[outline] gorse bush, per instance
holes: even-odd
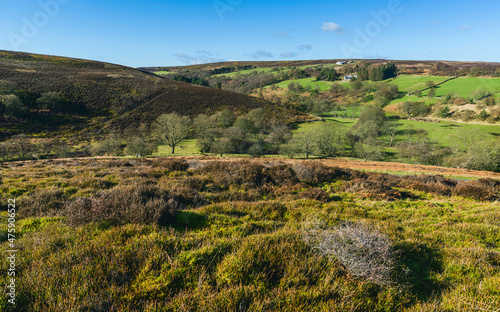
[[[351,223],[345,222],[334,228],[329,228],[316,220],[306,222],[303,229],[303,239],[313,250],[318,252],[323,255],[339,261],[349,274],[357,278],[361,278],[379,285],[387,286],[392,284],[392,275],[396,265],[395,258],[395,253],[392,246],[392,243],[388,237],[371,227],[358,223]]]

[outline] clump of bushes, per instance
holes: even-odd
[[[74,225],[79,225],[92,222],[110,221],[119,224],[129,223],[144,224],[155,224],[162,225],[170,223],[173,219],[176,211],[181,208],[181,204],[178,199],[171,196],[167,191],[163,190],[157,186],[147,185],[135,185],[124,188],[117,188],[107,191],[102,191],[92,197],[79,197],[67,202],[64,206],[61,214],[66,217],[69,224]]]
[[[452,190],[452,194],[456,196],[462,196],[460,197],[470,198],[482,201],[491,201],[499,199],[498,192],[496,195],[493,189],[478,182],[473,181],[469,182],[464,182],[460,183]]]
[[[237,162],[212,162],[201,168],[195,170],[195,172],[207,175],[213,176],[214,183],[220,186],[226,186],[236,185],[243,186],[247,188],[252,188],[261,187],[266,184],[281,185],[291,185],[299,182],[294,172],[290,167],[285,165],[269,166],[250,161],[241,161]]]
[[[401,193],[394,190],[390,187],[384,183],[377,181],[373,181],[362,179],[356,179],[346,183],[342,186],[342,190],[351,193],[355,193],[367,198],[379,200],[393,200],[401,198]]]
[[[185,171],[189,169],[190,165],[187,161],[183,159],[171,158],[160,158],[152,161],[151,165],[155,168],[155,167],[159,167],[163,169],[166,169],[170,171]]]
[[[293,172],[294,171],[297,177],[302,181],[319,183],[322,182],[330,182],[334,180],[347,180],[352,176],[348,170],[343,170],[337,167],[328,167],[320,162],[297,162],[292,165]]]
[[[22,196],[18,204],[21,208],[19,212],[21,216],[26,217],[42,217],[49,216],[56,213],[61,210],[65,203],[68,198],[63,189],[57,188],[52,189],[45,189],[36,191],[30,195]]]
[[[393,249],[391,240],[385,235],[374,228],[365,224],[345,222],[338,226],[333,228],[327,226],[316,220],[307,222],[306,223],[303,230],[303,240],[315,251],[334,260],[339,261],[349,275],[355,278],[363,279],[381,286],[388,286],[392,284],[392,278],[393,272],[396,266],[395,253]]]

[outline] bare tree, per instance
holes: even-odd
[[[188,134],[190,121],[189,117],[185,116],[181,116],[176,113],[169,114],[163,114],[157,119],[155,123],[156,133],[160,141],[164,143],[172,148],[172,154],[176,153],[175,152],[175,147],[185,140]]]
[[[298,151],[306,155],[306,159],[309,159],[309,156],[313,153],[315,145],[314,142],[314,136],[310,133],[300,133],[296,135],[295,135],[293,139],[292,140],[295,145],[298,149]]]
[[[479,134],[477,130],[473,129],[468,129],[462,128],[454,134],[450,135],[450,139],[452,143],[453,148],[458,152],[462,152],[462,153],[466,154],[475,143],[479,141]]]
[[[24,134],[20,134],[20,135],[13,136],[10,142],[13,149],[13,152],[17,154],[19,160],[25,160],[29,158],[30,158],[31,154],[34,150],[34,146],[31,142],[29,137],[28,136]]]

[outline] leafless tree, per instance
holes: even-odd
[[[155,125],[157,137],[164,143],[172,148],[172,154],[176,153],[175,152],[175,147],[185,140],[188,134],[190,121],[189,117],[185,116],[180,116],[175,113],[170,114],[164,114],[159,117],[156,121]]]

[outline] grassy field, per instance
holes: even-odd
[[[348,83],[346,82],[338,82],[320,81],[316,81],[316,78],[304,78],[302,79],[288,80],[275,84],[280,88],[287,89],[289,84],[294,83],[300,84],[301,85],[306,88],[309,87],[310,89],[314,89],[317,85],[318,87],[320,92],[324,92],[329,90],[332,84],[337,83],[343,84],[344,85],[348,85]],[[272,86],[268,86],[265,88],[269,88]]]
[[[494,125],[485,125],[461,123],[457,123],[445,121],[438,123],[423,122],[407,120],[396,121],[401,124],[406,128],[411,127],[415,129],[423,129],[427,131],[431,140],[436,141],[443,146],[450,146],[449,136],[457,132],[458,130],[463,129],[473,130],[477,132],[480,139],[483,140],[495,141],[500,144],[499,138],[500,134],[500,126]]]
[[[471,96],[472,92],[476,90],[486,90],[493,93],[496,92],[500,92],[500,78],[487,78],[465,77],[460,77],[450,81],[436,88],[436,97],[445,96],[450,93],[454,93],[461,97],[467,98],[467,97]],[[424,91],[422,95],[427,95],[428,91]]]
[[[273,69],[272,67],[269,67],[265,68],[257,68],[245,70],[238,71],[229,73],[214,75],[211,77],[225,76],[231,78],[233,78],[238,75],[245,75],[257,72],[260,73],[267,73],[272,71]]]
[[[230,73],[214,75],[211,77],[225,76],[231,78],[233,78],[238,75],[245,75],[250,74],[255,72],[262,73],[272,73],[277,75],[290,70],[290,68],[284,66],[282,70],[272,70],[276,68],[274,67],[259,67],[261,68],[256,68],[247,70],[243,70]],[[296,67],[298,69],[305,69],[317,67],[322,65],[305,65]],[[324,68],[332,68],[337,66],[339,65],[331,64],[325,64],[321,66]]]
[[[396,78],[387,80],[389,83],[394,84],[398,86],[400,91],[408,91],[409,89],[413,90],[422,89],[426,88],[426,81],[432,81],[436,84],[442,82],[452,77],[434,76],[430,76],[408,75],[401,75]]]
[[[198,147],[196,145],[196,139],[192,139],[184,141],[177,147],[176,146],[175,152],[173,155],[171,152],[171,147],[164,145],[160,145],[158,148],[157,152],[152,155],[154,157],[158,157],[163,156],[161,157],[178,156],[184,156],[199,155],[200,152]]]
[[[167,75],[173,73],[170,71],[158,71],[156,72],[153,73],[160,76],[164,75]]]
[[[295,311],[494,311],[500,307],[500,235],[498,203],[490,200],[499,197],[500,189],[476,182],[457,181],[428,177],[402,177],[330,168],[326,162],[263,160],[246,161],[234,159],[223,161],[192,159],[63,160],[4,164],[1,169],[0,200],[5,206],[9,198],[16,198],[17,216],[15,245],[18,250],[16,284],[16,307],[7,303],[5,294],[0,297],[0,311],[7,311]],[[305,238],[316,237],[326,244],[335,243],[320,235],[336,233],[338,227],[346,222],[361,229],[367,239],[380,236],[390,249],[391,268],[383,285],[365,275],[356,275],[344,258],[316,251],[314,242]],[[4,254],[11,249],[7,240],[8,224],[2,219],[0,252]],[[371,267],[372,263],[350,248],[354,261]],[[324,228],[317,233],[310,220],[323,222]],[[0,285],[7,292],[7,274],[1,274]],[[0,270],[7,273],[8,261],[0,261]],[[372,248],[364,252],[375,256]]]
[[[449,137],[461,129],[468,129],[477,131],[479,137],[483,140],[497,141],[500,145],[500,126],[494,125],[471,124],[463,123],[457,123],[445,121],[438,123],[434,123],[409,120],[396,120],[395,123],[401,124],[402,128],[423,129],[427,131],[430,139],[437,142],[443,146],[450,146],[451,143]],[[323,118],[327,124],[334,126],[342,126],[350,128],[358,121],[354,119],[336,118],[325,117],[327,118]],[[304,132],[312,130],[316,126],[318,122],[311,123],[306,123],[300,124],[296,132]]]

